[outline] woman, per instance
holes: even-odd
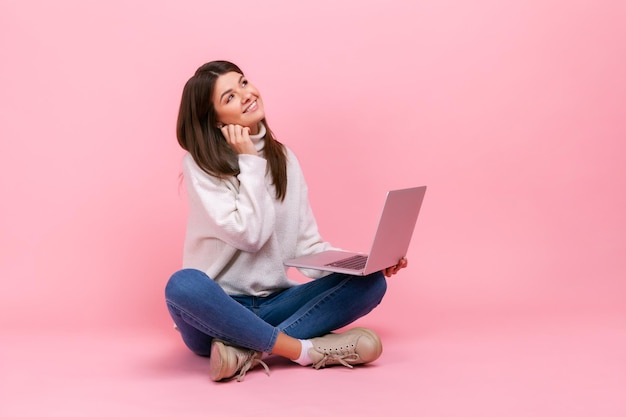
[[[408,264],[404,258],[397,266],[365,277],[354,277],[335,273],[327,275],[319,271],[302,270],[303,274],[315,279],[304,284],[298,284],[288,279],[283,260],[332,248],[320,235],[308,201],[306,185],[297,159],[291,151],[275,139],[267,123],[261,95],[236,65],[225,61],[214,61],[201,66],[184,86],[177,125],[177,136],[180,146],[187,151],[183,163],[183,175],[189,198],[189,209],[183,261],[184,269],[175,273],[167,283],[165,294],[168,309],[186,345],[196,354],[210,357],[210,378],[215,381],[242,379],[248,370],[259,363],[268,371],[261,359],[263,352],[283,356],[301,365],[317,368],[339,364],[349,367],[377,360],[382,351],[381,340],[371,329],[355,328],[340,334],[330,332],[347,325],[368,313],[379,304],[386,290],[386,279]]]

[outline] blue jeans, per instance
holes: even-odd
[[[201,271],[193,269],[184,269],[172,275],[165,288],[166,303],[170,314],[181,333],[184,342],[195,354],[209,357],[212,338],[218,338],[238,346],[270,353],[280,332],[301,339],[320,336],[347,325],[368,313],[380,303],[386,290],[386,280],[381,271],[364,277],[334,274],[274,293],[267,297],[239,296],[230,296],[214,281]]]

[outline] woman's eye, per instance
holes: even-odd
[[[243,80],[242,83],[242,87],[245,87],[248,83],[248,81],[247,80]]]
[[[226,102],[226,103],[230,102],[234,97],[234,96],[235,95],[231,94],[227,97]]]

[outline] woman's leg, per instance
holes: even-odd
[[[219,285],[202,272],[194,269],[187,269],[176,272],[170,279],[166,287],[166,301],[171,315],[188,347],[197,354],[209,356],[212,339],[216,337],[236,345],[259,351],[271,352],[280,331],[297,339],[305,339],[322,335],[342,327],[365,315],[380,303],[386,289],[386,280],[381,272],[363,277],[335,274],[290,288],[261,304],[257,316],[224,292]],[[293,359],[297,354],[290,347],[296,346],[292,340],[282,337],[277,350],[291,352],[284,355]]]
[[[262,308],[272,320],[282,320],[281,327],[277,327],[261,318],[228,295],[217,284],[201,271],[187,269],[175,273],[170,279],[166,287],[166,301],[171,315],[182,335],[184,341],[191,350],[200,355],[211,356],[210,377],[215,381],[234,378],[243,379],[247,370],[259,363],[268,368],[260,359],[260,351],[270,352],[296,361],[302,364],[303,356],[309,356],[308,363],[313,363],[316,368],[334,364],[350,365],[370,362],[380,355],[382,347],[377,336],[366,329],[353,329],[341,335],[330,335],[308,341],[307,350],[303,350],[304,343],[297,339],[321,335],[347,324],[366,314],[379,304],[386,289],[386,282],[383,274],[373,274],[367,277],[351,277],[334,274],[328,277],[289,289],[260,303]],[[224,340],[236,346],[228,346],[221,342],[212,344],[214,337]]]
[[[226,294],[221,287],[201,271],[192,269],[184,269],[173,274],[166,286],[165,292],[166,302],[171,316],[180,331],[185,344],[194,352],[200,355],[209,356],[211,351],[211,343],[213,338],[218,338],[232,344],[258,351],[269,352],[274,345],[279,333],[278,329],[260,318]]]
[[[386,291],[386,280],[381,271],[364,277],[339,274],[333,274],[286,290],[274,297],[261,304],[258,311],[259,317],[270,324],[275,326],[282,332],[297,339],[306,339],[323,335],[349,324],[368,313],[380,303]]]

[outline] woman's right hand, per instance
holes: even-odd
[[[225,125],[220,129],[227,142],[237,154],[242,154],[259,155],[253,143],[250,138],[250,128],[241,126],[242,125],[228,124],[230,125]]]

